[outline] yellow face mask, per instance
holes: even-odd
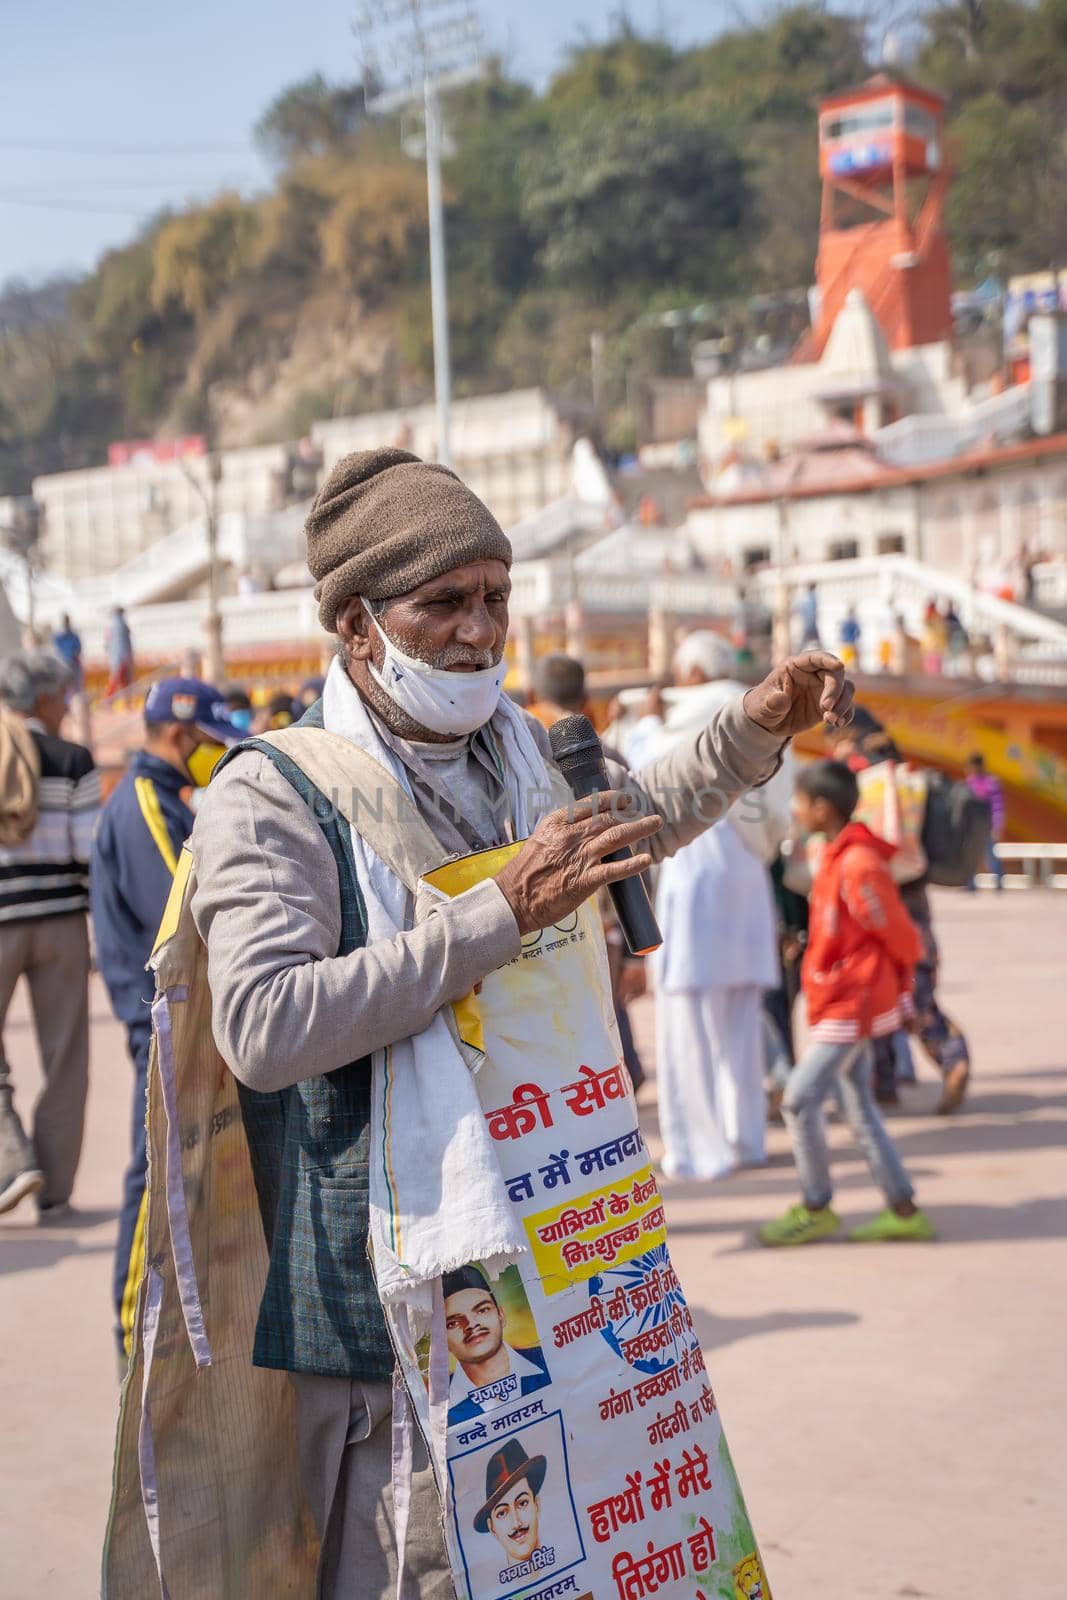
[[[226,752],[226,746],[215,742],[202,742],[196,746],[187,759],[186,765],[193,783],[197,787],[206,787],[216,766]]]

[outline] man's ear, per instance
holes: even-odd
[[[358,596],[350,596],[343,602],[337,614],[337,631],[349,660],[371,660],[372,649],[369,614]]]

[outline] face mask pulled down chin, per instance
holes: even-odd
[[[455,737],[472,733],[489,721],[499,702],[507,668],[503,659],[494,666],[470,671],[455,671],[437,667],[403,652],[389,637],[379,621],[374,621],[385,647],[381,669],[368,661],[369,674],[391,700],[423,727],[438,734]]]

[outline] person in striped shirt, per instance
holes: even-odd
[[[55,1220],[67,1211],[81,1150],[88,1080],[89,1020],[88,866],[93,833],[100,809],[99,776],[89,750],[60,736],[73,676],[65,663],[48,650],[13,653],[0,664],[0,700],[24,721],[33,738],[39,758],[38,813],[34,829],[21,843],[0,846],[0,1031],[20,976],[27,980],[44,1081],[34,1109],[31,1138],[26,1133],[14,1105],[12,1073],[5,1054],[0,1049],[0,1213],[36,1193],[40,1220]]]

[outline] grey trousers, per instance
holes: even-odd
[[[37,1164],[46,1178],[40,1202],[57,1203],[69,1200],[80,1156],[88,1082],[89,1044],[88,980],[89,954],[86,916],[80,912],[0,924],[0,1035],[19,976],[26,976],[45,1083],[34,1108],[31,1136]],[[11,1069],[0,1047],[0,1111],[12,1101]]]
[[[321,1539],[317,1600],[397,1600],[397,1558],[392,1495],[392,1386],[293,1373],[289,1375],[295,1392],[301,1478]],[[442,1512],[424,1444],[417,1428],[402,1600],[455,1600],[442,1528]]]
[[[872,1089],[873,1054],[868,1038],[848,1043],[812,1042],[790,1074],[781,1107],[791,1137],[805,1205],[817,1209],[829,1204],[832,1197],[832,1183],[823,1120],[823,1105],[837,1084],[848,1124],[866,1159],[872,1175],[890,1206],[913,1199],[913,1188],[876,1105]]]

